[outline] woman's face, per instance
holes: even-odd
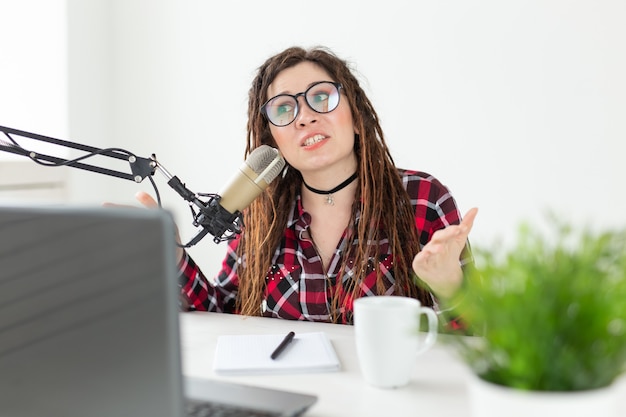
[[[356,168],[356,157],[354,153],[354,136],[356,132],[350,108],[342,93],[337,108],[329,113],[317,113],[307,105],[303,96],[298,96],[298,103],[299,111],[294,121],[286,126],[278,127],[270,124],[270,131],[280,151],[288,163],[304,175],[330,169],[338,173],[352,173]],[[326,71],[316,64],[309,62],[303,62],[293,67],[281,71],[269,87],[266,100],[281,94],[288,94],[295,95],[304,91],[313,84],[320,81],[333,81]]]

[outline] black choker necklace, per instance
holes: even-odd
[[[356,172],[355,173],[333,189],[327,191],[314,188],[310,186],[303,180],[304,186],[309,190],[314,193],[322,195],[326,195],[326,204],[330,205],[334,205],[334,200],[333,193],[340,191],[354,181],[359,176]]]

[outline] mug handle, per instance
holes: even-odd
[[[416,354],[421,354],[433,346],[436,341],[437,337],[438,329],[438,318],[436,314],[433,309],[424,306],[420,306],[418,310],[418,314],[425,314],[428,320],[428,332],[426,337],[424,341],[421,345]]]

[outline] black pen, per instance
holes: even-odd
[[[280,354],[294,338],[295,334],[292,330],[286,336],[272,353],[271,355],[271,359],[276,359]]]

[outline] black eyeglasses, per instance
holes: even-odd
[[[269,99],[266,103],[261,106],[260,111],[268,120],[272,124],[279,127],[287,126],[293,122],[299,113],[298,97],[303,96],[308,106],[314,111],[318,113],[328,113],[336,109],[339,103],[341,84],[329,81],[321,81],[312,85],[305,91],[294,95],[286,94],[281,94]]]

